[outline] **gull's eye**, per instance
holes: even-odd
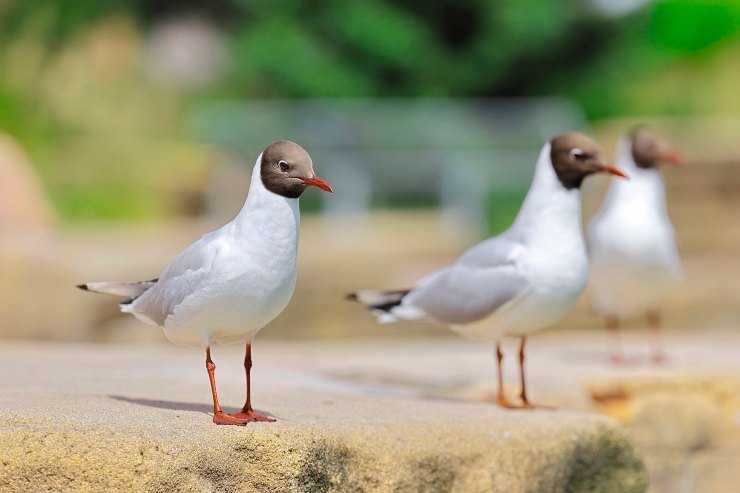
[[[581,149],[579,148],[574,148],[570,150],[570,155],[571,159],[582,161],[588,158],[587,154]]]
[[[278,164],[280,169],[282,172],[286,172],[289,170],[289,166],[287,162],[283,160],[280,160]]]

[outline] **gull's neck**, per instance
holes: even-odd
[[[628,137],[623,137],[617,147],[617,165],[629,175],[630,180],[612,179],[605,199],[604,210],[617,209],[622,207],[642,209],[646,212],[653,211],[665,211],[665,189],[660,171],[656,168],[641,168],[637,166],[632,155],[631,142]]]
[[[581,219],[581,197],[579,188],[566,189],[559,180],[552,165],[550,156],[551,148],[549,142],[543,148],[538,159],[532,183],[512,229],[525,243],[538,242],[545,244],[556,244],[563,239],[572,239],[582,242],[583,238]]]
[[[297,240],[298,228],[300,219],[299,202],[298,198],[287,198],[267,190],[264,185],[261,178],[261,164],[262,154],[259,155],[253,169],[249,191],[244,206],[232,222],[236,235],[243,235],[258,236],[268,240],[272,239],[284,240],[292,236],[290,231],[295,231],[295,240]]]

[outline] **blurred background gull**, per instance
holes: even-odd
[[[293,139],[312,153],[317,169],[336,189],[334,196],[306,195],[297,287],[293,303],[259,338],[314,338],[450,336],[447,329],[417,323],[382,329],[341,296],[361,286],[399,286],[454,259],[464,248],[507,227],[521,205],[541,143],[561,131],[592,131],[612,158],[618,137],[635,123],[652,123],[687,155],[689,167],[663,170],[686,278],[671,291],[664,310],[670,351],[670,333],[734,333],[740,329],[740,90],[740,3],[732,0],[692,0],[452,1],[381,0],[311,2],[234,0],[192,1],[0,0],[0,337],[103,342],[164,341],[161,332],[120,315],[113,299],[86,296],[72,287],[82,280],[154,278],[177,252],[201,234],[230,220],[242,205],[254,156],[273,139]],[[551,334],[603,330],[585,297]],[[583,193],[585,218],[597,211],[606,182],[594,180]]]

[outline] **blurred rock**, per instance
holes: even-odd
[[[95,296],[77,289],[76,285],[82,282],[105,279],[134,279],[155,277],[178,250],[187,244],[182,241],[181,224],[172,222],[167,229],[170,234],[160,234],[157,241],[152,240],[156,235],[157,226],[136,227],[132,230],[122,226],[62,227],[43,233],[24,233],[18,230],[0,239],[0,312],[3,322],[0,326],[0,337],[27,338],[78,341],[164,340],[160,329],[136,322],[132,317],[124,318],[119,311],[116,297]],[[139,248],[131,248],[131,241],[139,244]],[[123,323],[132,330],[122,330]]]
[[[604,383],[591,391],[597,397],[599,410],[618,417],[627,424],[631,435],[642,450],[651,479],[650,493],[735,492],[740,481],[740,429],[733,419],[740,408],[740,376],[731,373],[719,374],[679,374],[650,377],[624,378]]]
[[[722,413],[720,407],[707,396],[697,395],[679,395],[672,393],[666,393],[643,397],[635,403],[636,408],[629,427],[639,443],[645,447],[656,447],[671,448],[686,451],[698,450],[710,446],[718,433],[722,422]]]
[[[51,225],[55,219],[55,213],[51,204],[35,171],[32,167],[25,153],[14,139],[8,135],[0,133],[0,229],[5,231],[11,228],[42,228]]]
[[[224,36],[220,29],[205,18],[193,17],[179,17],[162,22],[152,29],[147,43],[146,64],[149,75],[159,83],[169,87],[187,89],[200,89],[216,82],[228,67],[229,59]]]
[[[91,313],[76,309],[80,306],[70,299],[74,278],[74,268],[55,256],[54,248],[50,244],[56,241],[53,234],[29,234],[15,229],[11,236],[5,236],[0,243],[0,268],[2,272],[0,279],[0,312],[2,316],[0,327],[0,336],[5,337],[46,339],[51,338],[69,340],[84,340],[91,338]]]
[[[690,464],[691,470],[691,491],[700,492],[725,493],[732,493],[736,492],[740,483],[740,472],[737,467],[740,462],[740,444],[736,443],[734,447],[722,449],[720,453],[710,450],[697,453]]]

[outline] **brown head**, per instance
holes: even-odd
[[[611,165],[606,164],[601,148],[592,138],[580,133],[573,132],[559,135],[551,140],[551,162],[558,178],[563,186],[567,189],[576,189],[580,187],[584,178],[595,173],[607,173],[626,178],[626,174],[618,168]]]
[[[308,186],[313,186],[328,192],[333,192],[331,186],[324,180],[316,176],[311,158],[307,152],[299,145],[290,141],[280,140],[270,144],[262,153],[260,174],[263,185],[270,191],[287,198],[298,198]]]
[[[668,141],[646,127],[641,126],[633,129],[629,136],[631,143],[633,160],[638,167],[645,169],[657,167],[657,165],[665,162],[681,166],[684,162],[683,158]]]

